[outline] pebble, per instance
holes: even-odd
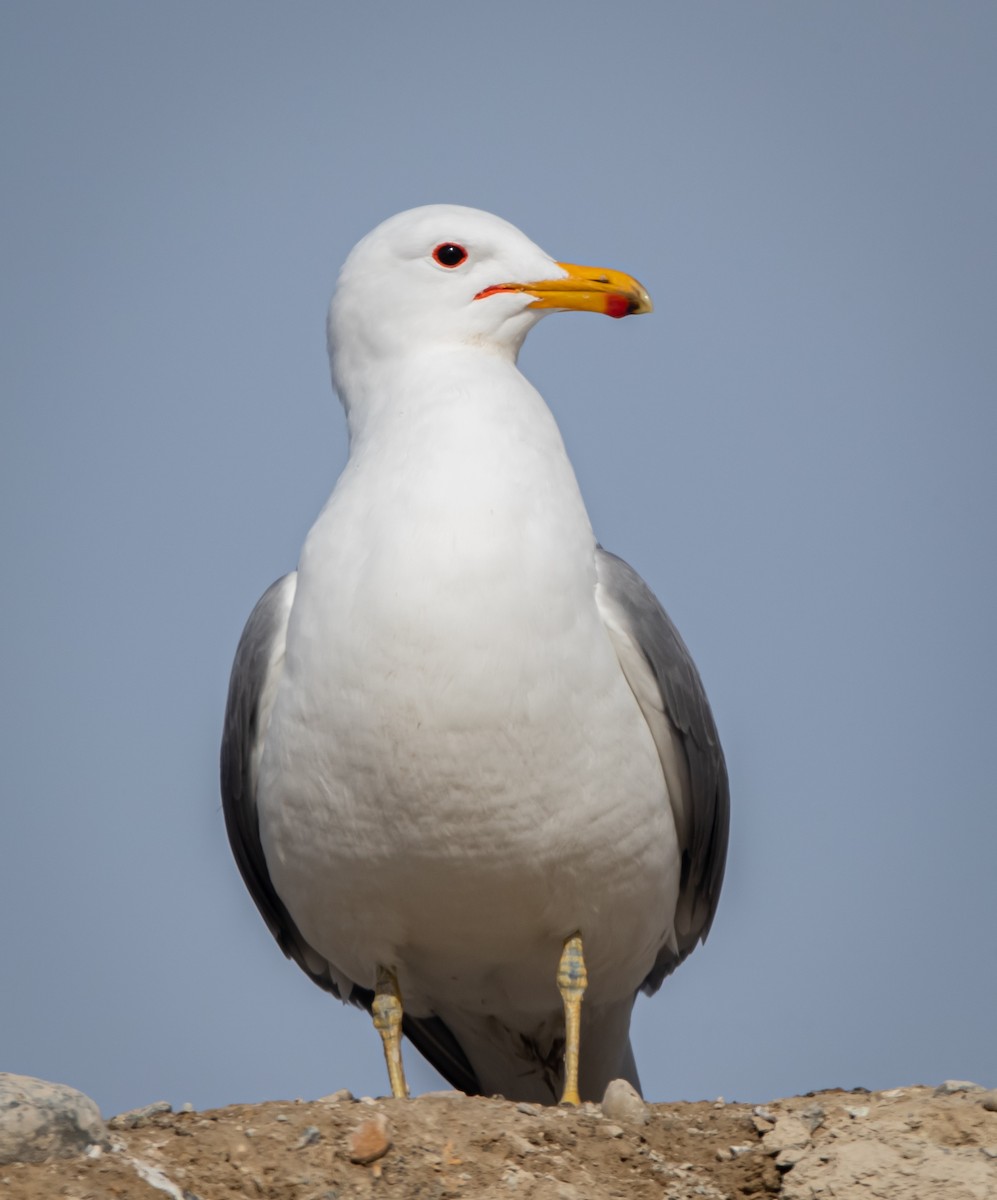
[[[601,1105],[603,1115],[613,1121],[640,1125],[647,1124],[650,1118],[649,1108],[630,1083],[621,1079],[615,1079],[608,1084]]]
[[[605,1123],[598,1126],[598,1132],[601,1136],[612,1139],[619,1138],[623,1136],[624,1131],[622,1127],[613,1123]]]
[[[360,1123],[350,1134],[348,1140],[348,1153],[351,1162],[360,1165],[368,1165],[383,1157],[391,1147],[392,1143],[390,1128],[387,1118],[381,1112]]]
[[[352,1093],[345,1087],[327,1095],[319,1098],[318,1102],[328,1104],[351,1102],[355,1099]]]
[[[515,1156],[520,1158],[524,1158],[537,1152],[537,1147],[531,1143],[525,1138],[511,1131],[506,1130],[502,1135],[502,1139]]]
[[[756,1105],[752,1110],[752,1115],[762,1121],[770,1124],[774,1124],[776,1120],[775,1114],[769,1109],[760,1105]]]
[[[110,1144],[108,1131],[95,1102],[80,1091],[65,1085],[9,1073],[0,1073],[0,1164],[19,1162],[38,1162],[85,1152],[90,1145],[106,1147]]]
[[[981,1152],[987,1157],[991,1159],[997,1159],[997,1146],[992,1146],[990,1147],[981,1147]]]
[[[984,1109],[991,1112],[997,1112],[997,1090],[991,1090],[981,1097],[981,1104]]]
[[[522,1114],[530,1116],[535,1116],[539,1115],[539,1108],[535,1105],[525,1102],[520,1102],[515,1105],[516,1111]]]
[[[846,1106],[845,1111],[850,1118],[855,1119],[864,1118],[869,1115],[870,1109],[868,1106],[860,1106],[850,1107]]]
[[[818,1128],[824,1124],[826,1114],[822,1106],[817,1103],[813,1103],[799,1113],[800,1117],[812,1133]]]
[[[111,1119],[112,1126],[119,1128],[134,1128],[139,1127],[147,1122],[149,1118],[159,1114],[169,1113],[173,1111],[170,1102],[163,1100],[130,1110],[117,1115]]]
[[[301,1149],[315,1144],[321,1140],[321,1134],[319,1130],[315,1125],[306,1127],[296,1145],[296,1149]]]
[[[934,1095],[948,1095],[960,1093],[975,1092],[981,1092],[985,1090],[983,1086],[975,1082],[962,1080],[945,1080],[942,1084],[935,1088]]]

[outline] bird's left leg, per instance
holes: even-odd
[[[578,1086],[581,1003],[587,984],[587,975],[583,955],[581,934],[575,933],[565,941],[557,972],[557,984],[564,1004],[565,1022],[564,1088],[560,1103],[576,1106],[581,1103]]]
[[[374,1024],[382,1039],[386,1062],[393,1098],[407,1098],[409,1094],[404,1075],[401,1051],[402,1017],[402,1000],[396,973],[391,968],[378,964],[376,974],[375,993],[371,1009]]]

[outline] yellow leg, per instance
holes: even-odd
[[[396,973],[387,967],[378,964],[372,1012],[373,1022],[382,1039],[386,1063],[393,1097],[405,1099],[409,1095],[404,1075],[401,1051],[402,1009],[401,996]]]
[[[587,975],[583,955],[581,935],[576,933],[565,941],[557,972],[557,984],[563,1001],[565,1016],[565,1063],[564,1086],[561,1103],[576,1106],[581,1103],[578,1086],[581,1003],[587,984]]]

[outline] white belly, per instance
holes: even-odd
[[[310,660],[305,680],[291,675],[277,705],[264,759],[260,830],[274,884],[303,934],[346,978],[370,987],[378,962],[398,966],[410,1011],[431,1008],[434,994],[524,1012],[556,1003],[554,965],[563,940],[578,928],[584,936],[593,1001],[618,999],[636,990],[670,931],[679,882],[676,837],[656,749],[600,626],[521,644],[498,636],[488,648],[437,646],[451,664],[445,675],[432,669],[433,642],[381,651],[377,637],[360,636],[366,652],[345,656],[351,664],[329,688],[323,665]]]

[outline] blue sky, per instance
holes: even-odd
[[[601,542],[635,564],[673,615],[702,669],[727,752],[734,805],[727,881],[711,939],[635,1016],[636,1053],[648,1097],[765,1099],[827,1086],[886,1087],[958,1076],[997,1086],[995,687],[997,383],[997,10],[984,3],[421,4],[11,3],[0,7],[0,115],[5,173],[0,539],[3,547],[0,1068],[72,1083],[112,1112],[160,1098],[197,1105],[387,1089],[377,1037],[364,1016],[326,997],[278,953],[239,879],[225,839],[217,787],[217,749],[230,661],[245,617],[265,585],[289,568],[346,455],[342,414],[328,384],[323,317],[340,262],[359,236],[392,212],[431,201],[466,203],[500,213],[559,258],[628,269],[648,286],[657,311],[639,322],[553,317],[531,335],[521,362],[557,413]],[[407,1061],[416,1089],[438,1086],[410,1049]]]

